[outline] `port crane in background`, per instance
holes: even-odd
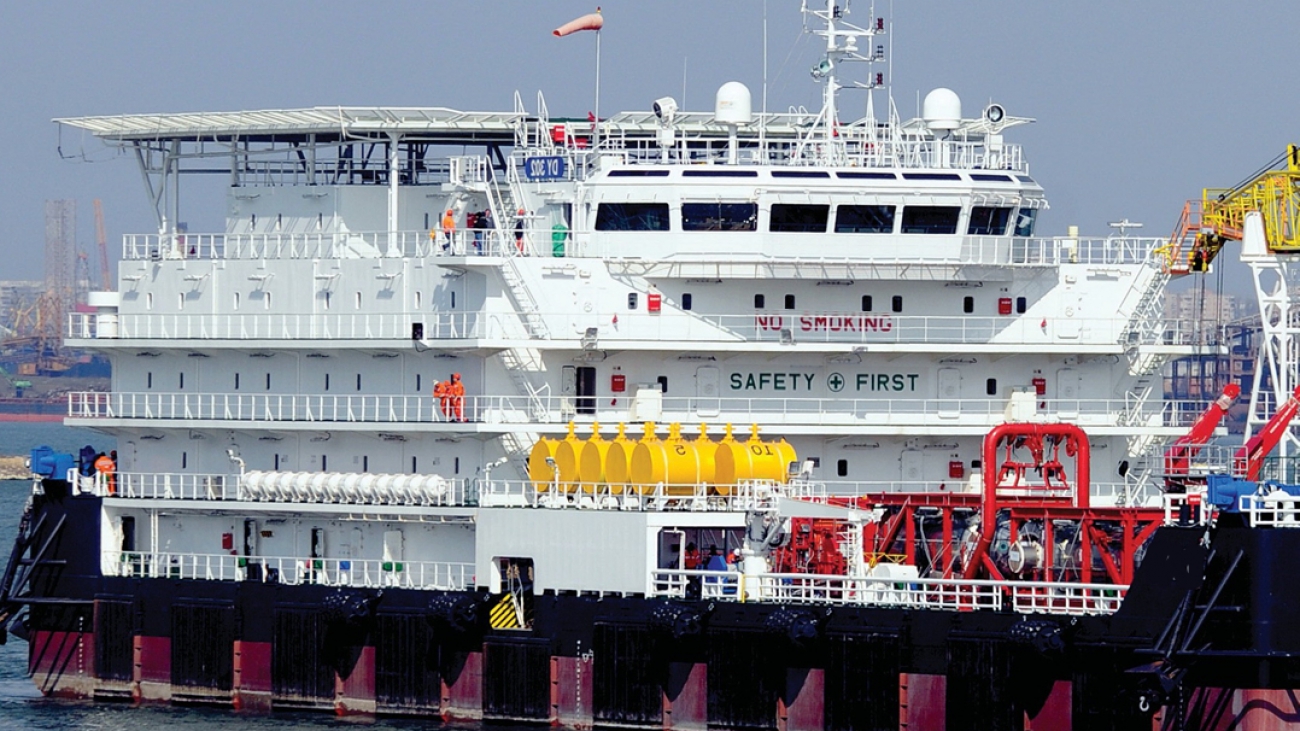
[[[93,203],[95,220],[96,239],[100,260],[100,285],[101,291],[112,291],[111,270],[108,251],[106,230],[104,221],[102,204],[100,199],[95,199]]]
[[[1300,247],[1300,146],[1288,145],[1287,150],[1236,187],[1225,189],[1206,188],[1199,200],[1188,201],[1169,240],[1162,249],[1166,272],[1173,276],[1206,272],[1227,242],[1241,242],[1241,260],[1251,268],[1261,320],[1261,336],[1245,433],[1251,434],[1278,427],[1277,447],[1282,460],[1300,451],[1300,440],[1289,426],[1291,419],[1285,419],[1279,428],[1270,412],[1288,402],[1300,381]]]

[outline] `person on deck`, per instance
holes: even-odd
[[[524,236],[526,221],[526,212],[524,208],[518,208],[515,226],[515,237],[519,254],[524,254]]]
[[[465,422],[464,413],[465,390],[459,373],[453,373],[451,382],[448,388],[451,408],[454,415],[454,420],[458,422]]]
[[[100,479],[107,490],[109,496],[115,495],[115,481],[114,477],[115,469],[115,462],[113,458],[101,452],[96,457],[94,464],[96,472],[100,475]]]
[[[437,399],[443,420],[449,419],[450,414],[450,405],[451,401],[450,390],[450,382],[446,381],[437,381],[434,386],[433,393],[434,398]]]
[[[455,217],[452,209],[447,209],[442,219],[443,247],[444,252],[448,251],[451,247],[453,238],[455,233]]]

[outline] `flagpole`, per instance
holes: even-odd
[[[599,28],[596,31],[596,62],[595,93],[595,118],[593,134],[593,148],[598,149],[600,141],[600,132],[599,128],[600,118],[600,72],[601,50],[601,32]]]

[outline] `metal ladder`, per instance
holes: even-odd
[[[1135,307],[1133,313],[1121,334],[1120,340],[1126,347],[1126,354],[1131,372],[1137,375],[1151,375],[1164,366],[1167,356],[1143,350],[1142,346],[1156,343],[1163,327],[1163,297],[1166,286],[1171,278],[1170,273],[1158,267],[1154,276]]]

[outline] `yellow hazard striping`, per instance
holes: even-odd
[[[517,629],[521,628],[512,598],[509,594],[504,594],[491,609],[489,613],[490,626],[495,629]]]

